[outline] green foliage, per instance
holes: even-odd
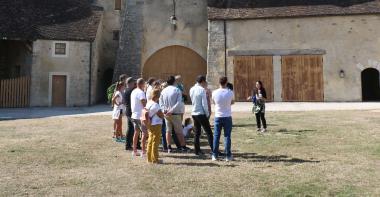
[[[107,102],[110,103],[112,102],[112,98],[115,91],[116,85],[116,83],[113,84],[107,88],[107,93],[106,91],[107,97]]]

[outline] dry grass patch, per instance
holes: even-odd
[[[124,150],[124,145],[111,141],[111,121],[109,116],[97,116],[74,118],[50,118],[23,120],[0,121],[0,196],[42,195],[95,196],[113,195],[120,196],[293,196],[376,196],[380,195],[380,124],[380,113],[372,111],[332,111],[330,112],[268,112],[269,133],[263,135],[255,132],[255,123],[251,114],[236,114],[232,139],[235,161],[228,163],[222,161],[213,163],[209,157],[200,158],[190,154],[161,154],[164,165],[148,165],[144,160],[131,158],[130,153]],[[204,138],[202,144],[207,145]]]

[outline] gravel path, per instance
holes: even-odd
[[[76,117],[98,115],[111,115],[111,110],[110,106],[106,105],[99,105],[95,106],[87,107],[65,108],[33,108],[11,109],[0,109],[0,120],[17,119],[27,119],[36,118],[55,117],[74,116]],[[291,103],[267,103],[266,108],[267,111],[317,111],[340,110],[373,110],[380,113],[380,102],[374,102],[364,103],[360,102],[332,103],[303,103],[293,102]],[[252,103],[236,103],[233,107],[233,112],[251,112]],[[187,105],[186,108],[186,112],[189,113],[191,112],[191,106]]]

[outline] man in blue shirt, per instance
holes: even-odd
[[[207,86],[206,77],[204,76],[197,76],[197,82],[190,90],[190,96],[192,103],[192,116],[194,124],[194,130],[195,134],[194,143],[195,154],[200,155],[204,154],[200,148],[200,139],[202,128],[205,130],[211,150],[213,150],[213,135],[208,118],[210,115],[208,104],[207,94],[206,90]]]

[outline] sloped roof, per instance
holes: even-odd
[[[28,40],[45,39],[64,40],[87,41],[93,41],[95,38],[102,14],[102,8],[96,7],[92,7],[88,0],[0,0],[0,38]]]
[[[380,0],[208,0],[208,17],[210,20],[227,19],[246,19],[269,18],[296,17],[321,16],[346,15],[367,14],[380,14]]]

